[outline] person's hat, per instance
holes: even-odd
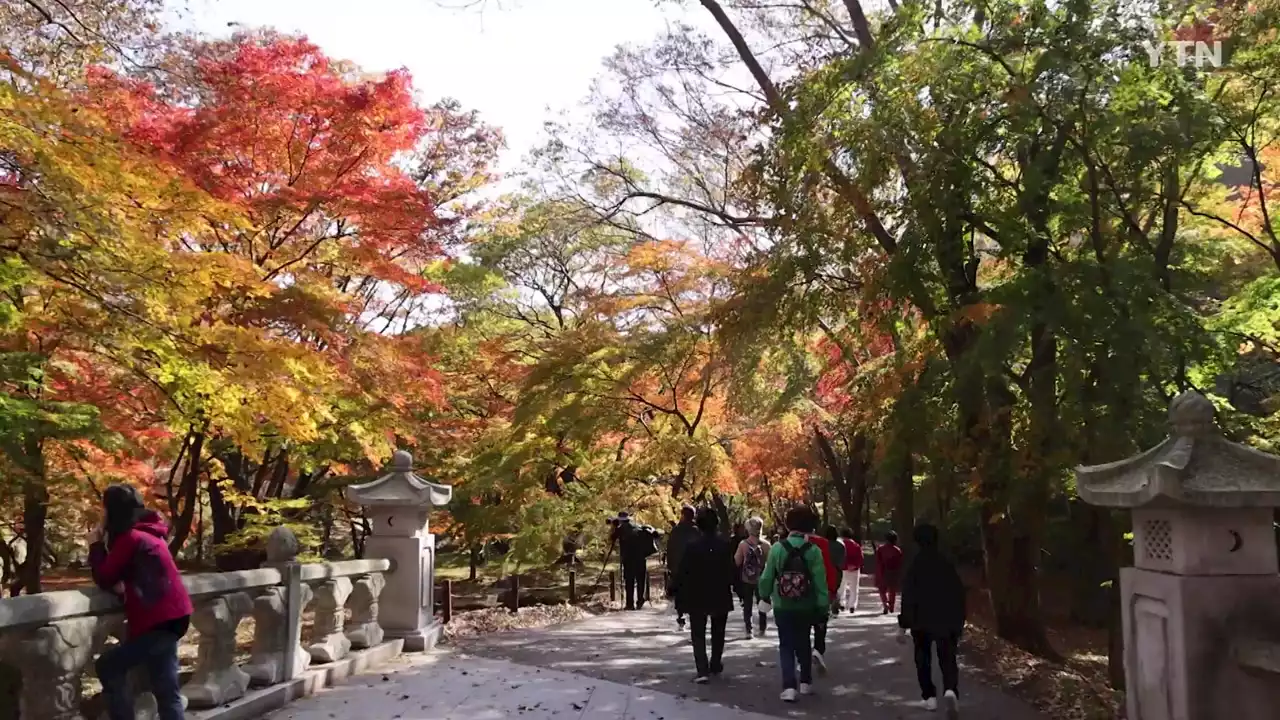
[[[619,512],[616,518],[618,520],[628,520],[630,516],[628,512],[624,511]]]

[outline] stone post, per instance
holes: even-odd
[[[314,620],[312,632],[312,643],[308,648],[312,660],[320,664],[335,662],[345,657],[350,652],[351,642],[344,633],[344,617],[346,602],[352,591],[352,581],[346,577],[326,579],[315,587]]]
[[[254,599],[253,616],[256,623],[250,662],[244,669],[255,686],[266,686],[292,679],[305,670],[310,661],[310,655],[301,645],[301,622],[303,610],[312,599],[312,589],[300,581],[300,565],[297,561],[298,543],[294,533],[284,526],[274,528],[267,540],[267,564],[280,570],[283,581],[281,585],[268,588]]]
[[[1078,493],[1086,503],[1133,510],[1135,567],[1120,570],[1128,720],[1263,720],[1275,718],[1280,702],[1280,679],[1256,663],[1259,646],[1280,650],[1280,582],[1272,509],[1280,506],[1280,458],[1226,440],[1215,425],[1213,404],[1201,394],[1189,392],[1177,396],[1169,408],[1173,435],[1153,449],[1127,460],[1076,469]]]
[[[82,675],[105,640],[112,617],[82,617],[56,621],[42,627],[3,640],[4,659],[21,669],[22,689],[17,701],[18,715],[23,720],[81,720]],[[12,702],[13,698],[5,698],[5,702]]]
[[[208,600],[199,604],[191,618],[191,623],[199,633],[197,662],[191,680],[181,689],[192,707],[198,709],[213,708],[244,696],[251,677],[236,664],[236,631],[240,622],[252,609],[253,603],[249,595],[241,591]]]
[[[379,597],[386,583],[381,572],[355,578],[351,595],[348,600],[348,605],[351,611],[351,617],[345,628],[346,635],[355,649],[362,649],[375,646],[382,642],[384,634],[379,622]]]
[[[421,651],[433,648],[441,633],[441,625],[434,617],[434,536],[429,533],[428,519],[431,508],[447,504],[451,498],[452,487],[431,483],[417,476],[412,469],[412,457],[407,451],[396,451],[390,472],[374,482],[347,487],[347,498],[366,508],[373,532],[366,542],[365,553],[368,557],[387,559],[392,563],[379,602],[379,622],[387,638],[403,638],[405,651]]]

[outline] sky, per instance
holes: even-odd
[[[618,44],[647,44],[674,21],[695,16],[669,4],[656,9],[654,0],[487,0],[482,8],[459,9],[468,0],[183,0],[184,10],[172,8],[171,23],[176,29],[192,29],[219,36],[235,31],[230,22],[248,26],[269,26],[283,32],[304,34],[333,57],[353,61],[369,72],[408,68],[424,103],[444,97],[455,97],[466,108],[479,110],[486,122],[501,128],[509,145],[499,165],[504,170],[514,170],[523,155],[541,142],[543,123],[557,112],[577,108],[602,70],[601,62]]]

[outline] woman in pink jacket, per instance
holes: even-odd
[[[158,513],[146,509],[139,491],[128,485],[111,485],[103,494],[104,520],[91,536],[89,559],[95,583],[105,591],[122,593],[127,625],[126,640],[102,653],[96,663],[97,673],[102,683],[109,720],[134,720],[133,697],[127,685],[128,673],[137,666],[145,668],[157,703],[160,720],[183,720],[183,707],[179,687],[178,643],[188,630],[192,604],[167,545],[168,525]]]

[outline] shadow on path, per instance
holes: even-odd
[[[688,635],[678,629],[673,612],[661,606],[634,612],[616,612],[575,623],[533,631],[519,631],[469,639],[460,652],[578,674],[774,716],[871,720],[891,720],[942,717],[924,710],[919,697],[910,645],[897,644],[895,616],[880,616],[878,599],[864,591],[861,611],[855,616],[844,614],[830,621],[827,658],[830,674],[815,681],[817,694],[794,705],[783,704],[778,697],[781,687],[776,640],[772,627],[764,638],[746,639],[739,612],[731,614],[724,660],[727,674],[708,685],[694,685],[692,652]],[[961,665],[962,716],[968,720],[1048,720],[1030,706],[998,690],[970,681]]]

